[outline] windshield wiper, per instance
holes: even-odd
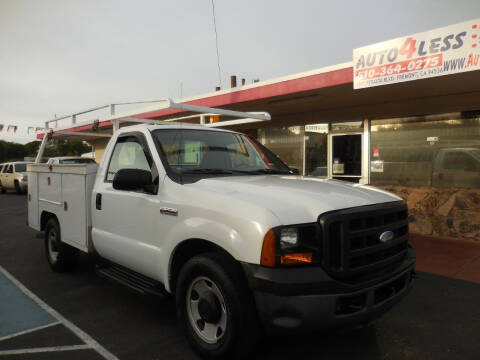
[[[205,168],[198,168],[196,169],[191,169],[184,171],[181,172],[184,174],[233,174],[233,171],[223,169]]]
[[[250,171],[251,173],[264,174],[293,174],[289,171],[281,170],[266,168],[262,169],[257,169]]]
[[[222,169],[208,168],[198,168],[196,169],[192,169],[186,170],[181,173],[186,174],[219,174],[223,175],[240,174],[246,175],[257,174],[272,174],[276,175],[281,174],[283,175],[288,174],[292,174],[291,172],[283,170],[269,169],[269,168],[249,170]]]

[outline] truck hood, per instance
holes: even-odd
[[[329,211],[354,207],[402,200],[401,198],[386,191],[368,186],[341,181],[291,175],[267,175],[263,176],[246,176],[220,177],[204,179],[192,184],[197,190],[209,192],[246,202],[268,210],[274,214],[283,225],[313,222],[317,221],[319,215]]]

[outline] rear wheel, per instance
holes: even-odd
[[[15,189],[17,194],[22,194],[23,192],[20,186],[18,181],[15,181],[14,186],[15,184]]]
[[[45,236],[45,248],[47,260],[54,271],[59,273],[73,270],[76,267],[78,258],[78,249],[74,248],[69,245],[62,242],[61,239],[60,227],[56,219],[52,218],[47,221]]]
[[[6,190],[2,185],[0,181],[0,193],[4,194],[6,191]]]
[[[192,258],[183,266],[178,279],[176,290],[176,301],[178,317],[182,324],[188,340],[193,349],[203,357],[214,359],[223,358],[246,358],[260,338],[261,333],[253,298],[239,267],[234,261],[221,254],[215,253],[207,253]]]

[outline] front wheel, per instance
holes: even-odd
[[[45,236],[45,248],[47,260],[53,271],[61,273],[64,272],[71,271],[76,267],[78,258],[78,249],[74,248],[69,245],[62,242],[61,239],[60,227],[56,219],[52,218],[47,221]]]
[[[5,194],[6,192],[6,190],[2,185],[0,181],[0,193]]]
[[[232,260],[223,255],[216,253],[206,253],[192,258],[183,266],[178,279],[176,290],[176,303],[178,317],[182,324],[188,340],[193,349],[203,357],[214,359],[223,358],[245,358],[259,340],[261,332],[254,304],[254,300],[238,265]]]

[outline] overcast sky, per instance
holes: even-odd
[[[146,98],[192,96],[212,91],[218,83],[218,76],[211,0],[140,0],[130,1],[108,0],[0,0],[0,125],[20,125],[17,134],[0,132],[0,139],[21,142],[31,141],[35,137],[26,133],[27,126],[42,126],[45,120],[92,106],[113,102]],[[222,88],[229,84],[229,76],[233,74],[246,78],[249,84],[253,78],[267,79],[350,61],[353,48],[432,29],[480,17],[480,0],[334,0],[215,0],[222,83]]]

